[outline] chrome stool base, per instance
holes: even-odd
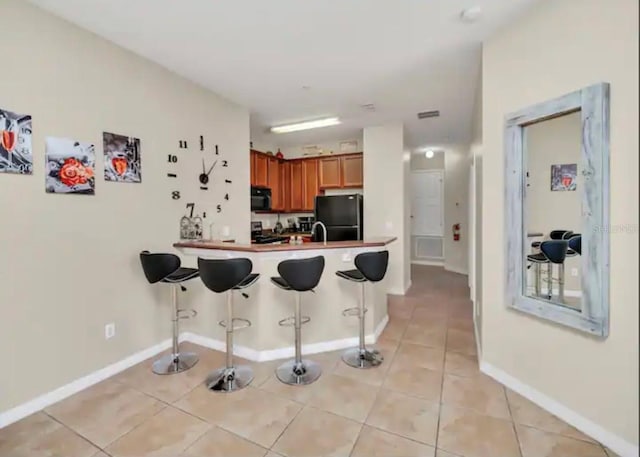
[[[211,373],[206,379],[205,384],[209,390],[228,393],[243,389],[249,385],[255,377],[253,371],[250,366],[241,365],[230,368],[220,368]]]
[[[312,383],[320,377],[322,372],[321,366],[316,362],[308,360],[302,360],[299,364],[294,360],[290,360],[279,366],[276,370],[276,376],[283,383],[291,385],[307,385]]]
[[[153,373],[160,375],[176,374],[188,370],[197,364],[199,360],[197,354],[190,352],[180,352],[176,355],[172,354],[168,354],[153,362],[152,369]]]
[[[355,368],[367,369],[379,366],[384,359],[378,350],[361,349],[357,348],[353,348],[345,351],[342,356],[342,360],[348,365]]]

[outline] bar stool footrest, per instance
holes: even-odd
[[[195,318],[198,314],[196,310],[194,309],[178,309],[177,314],[177,319],[186,319]]]
[[[351,307],[353,308],[348,308],[342,311],[342,315],[346,317],[359,317],[360,315],[360,308],[358,307]],[[368,310],[366,307],[364,310],[365,315]]]
[[[283,326],[294,326],[295,324],[295,316],[293,316],[283,319],[278,322],[278,325]],[[301,325],[303,325],[309,322],[310,322],[311,318],[308,316],[301,316]]]
[[[248,319],[238,318],[232,318],[232,326],[233,324],[232,330],[234,331],[250,327],[253,324]],[[221,326],[226,328],[226,320],[222,320],[217,323]],[[236,322],[239,322],[239,324],[235,326]]]

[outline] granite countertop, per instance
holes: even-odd
[[[360,241],[330,241],[325,244],[322,242],[308,242],[301,244],[291,245],[287,243],[279,244],[248,244],[218,241],[219,240],[204,240],[182,241],[172,244],[176,248],[188,248],[218,250],[249,252],[254,252],[295,251],[325,249],[341,249],[371,247],[385,246],[396,240],[396,237],[378,237],[376,238],[370,238]]]

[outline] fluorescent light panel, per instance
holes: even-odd
[[[270,129],[272,133],[287,133],[304,130],[325,127],[337,125],[341,123],[338,117],[334,117],[330,118],[320,119],[316,120],[274,127]]]

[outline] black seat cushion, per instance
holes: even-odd
[[[575,236],[570,239],[569,238],[568,244],[571,251],[576,252],[576,253],[581,255],[581,235],[577,235],[579,236]]]
[[[217,293],[225,292],[238,286],[251,274],[252,266],[251,260],[246,258],[218,259],[210,259],[198,258],[198,265],[200,272],[200,277],[207,288]]]
[[[531,247],[534,248],[539,248],[542,242],[540,241],[535,241],[531,243]]]
[[[232,288],[235,290],[242,289],[250,286],[254,283],[259,279],[260,274],[256,273],[252,273],[246,277],[241,283],[234,287]]]
[[[547,263],[549,262],[545,255],[542,253],[538,253],[534,254],[531,254],[527,256],[527,260],[532,262],[539,263]]]
[[[291,288],[287,282],[281,277],[271,277],[271,281],[277,286],[285,290],[291,290]]]
[[[563,263],[566,257],[568,246],[567,241],[563,240],[551,240],[549,241],[545,241],[541,244],[540,249],[550,262],[557,264]]]
[[[147,250],[140,252],[139,256],[145,276],[149,283],[153,284],[163,280],[171,274],[179,270],[181,263],[180,259],[177,255],[168,253],[151,253]]]
[[[367,280],[366,279],[360,271],[356,269],[351,270],[337,271],[336,274],[338,276],[351,281],[360,282],[364,282]]]
[[[361,253],[355,257],[354,262],[357,268],[368,281],[377,282],[382,280],[386,273],[388,265],[389,253],[388,251],[384,250],[385,251]]]
[[[186,281],[195,278],[199,276],[199,270],[194,268],[179,267],[180,268],[163,279],[162,282],[171,283],[178,283]]]

